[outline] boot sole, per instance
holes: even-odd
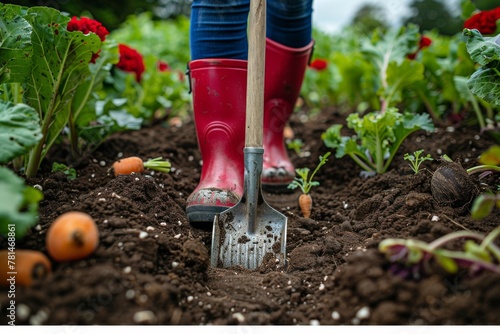
[[[230,208],[231,207],[211,206],[207,206],[195,205],[187,208],[186,211],[187,217],[189,221],[192,226],[199,229],[210,230],[212,229],[214,220],[216,214]]]

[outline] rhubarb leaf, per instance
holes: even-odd
[[[32,57],[31,33],[32,29],[29,23],[22,17],[26,9],[20,6],[0,4],[0,83],[12,82],[16,82],[20,83],[24,82],[31,72],[31,68],[26,65],[26,60]]]
[[[30,148],[37,144],[42,137],[38,114],[33,108],[23,104],[19,104],[15,105],[9,102],[0,101],[0,163],[6,163],[17,157],[22,155],[28,152]]]

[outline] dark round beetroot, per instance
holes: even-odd
[[[439,205],[445,206],[458,207],[463,207],[471,203],[475,197],[479,194],[479,189],[478,187],[464,168],[458,163],[445,161],[439,166],[433,174],[431,181],[431,189],[433,197]]]

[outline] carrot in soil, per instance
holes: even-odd
[[[300,195],[298,200],[299,204],[299,206],[303,215],[305,218],[309,218],[311,214],[312,208],[312,196],[311,198],[310,194],[304,194],[304,193]]]
[[[134,156],[118,160],[114,162],[111,169],[113,170],[115,177],[119,175],[129,175],[133,173],[143,173],[146,168],[157,171],[162,172],[169,173],[171,166],[170,162],[166,160],[162,160],[162,157],[151,159],[145,162],[141,158]]]
[[[294,171],[300,176],[295,178],[288,186],[289,189],[293,189],[300,188],[302,192],[298,200],[300,209],[302,213],[305,218],[309,218],[311,214],[313,201],[309,193],[312,187],[321,184],[317,181],[313,181],[315,175],[321,167],[327,162],[331,152],[328,152],[324,155],[319,157],[320,161],[314,171],[309,175],[310,169],[308,168],[299,168]]]
[[[15,284],[19,286],[29,287],[36,282],[44,279],[51,271],[51,264],[48,258],[41,252],[33,250],[15,250],[13,253],[3,249],[0,253],[0,286],[6,286],[10,285],[10,281],[7,280],[15,275]],[[17,274],[8,274],[14,272]]]
[[[97,226],[95,222],[90,215],[82,212],[70,211],[59,216],[52,224],[47,232],[46,241],[46,247],[49,254],[54,260],[59,262],[66,261],[72,261],[82,259],[93,253],[96,249],[99,243],[99,234]]]

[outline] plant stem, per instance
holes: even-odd
[[[496,259],[500,262],[500,249],[494,245],[494,241],[500,234],[500,228],[497,228],[491,232],[487,235],[483,241],[480,246],[480,249],[483,250],[488,249],[494,255]]]
[[[478,165],[480,166],[475,166],[470,168],[466,170],[469,175],[471,175],[475,173],[486,171],[493,171],[500,172],[500,166],[490,165]]]
[[[451,241],[456,239],[463,238],[475,239],[481,241],[485,240],[485,236],[481,234],[475,232],[467,231],[456,231],[458,232],[453,232],[443,236],[437,239],[430,243],[429,244],[430,250],[434,250]]]

